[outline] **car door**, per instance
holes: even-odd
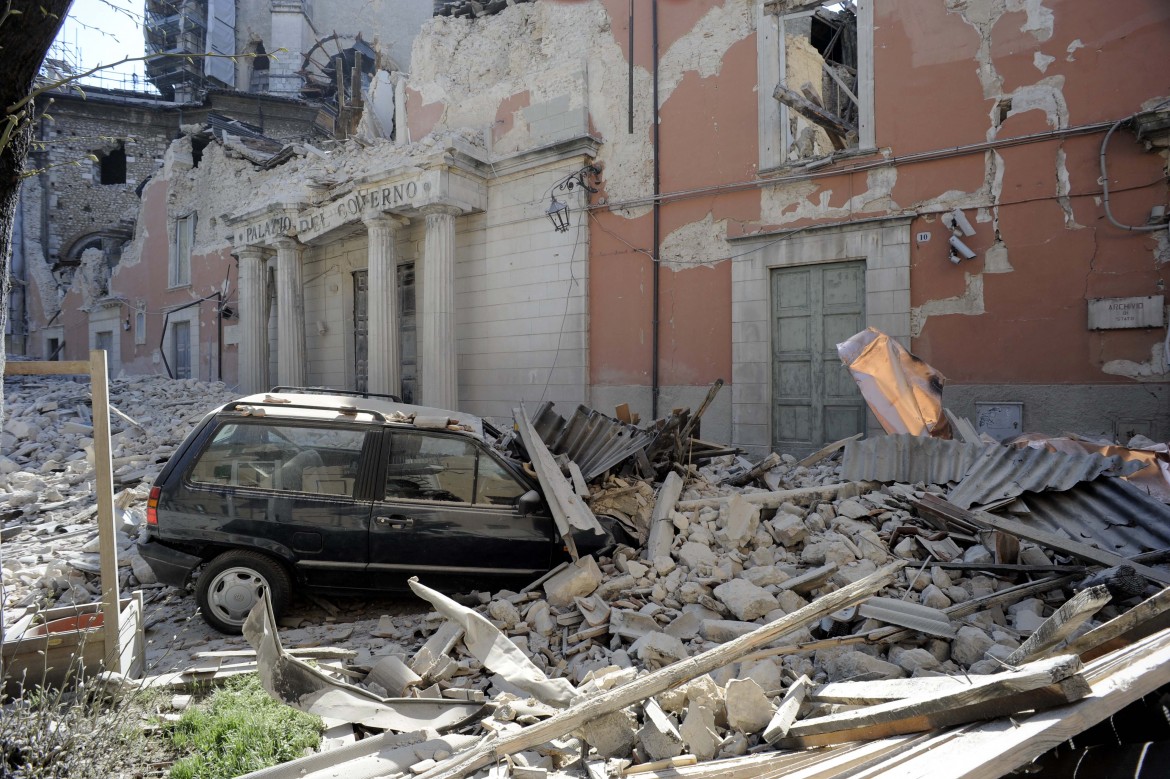
[[[375,502],[370,533],[370,570],[379,587],[400,587],[403,576],[418,575],[423,582],[439,577],[478,578],[498,576],[531,576],[548,570],[554,549],[554,524],[547,511],[521,516],[516,503],[529,489],[491,450],[477,441],[454,433],[398,429],[386,431],[382,498]]]
[[[330,587],[352,587],[367,565],[367,542],[372,506],[369,496],[360,496],[359,480],[364,448],[376,449],[379,432],[358,426],[268,420],[231,420],[221,423],[186,475],[184,497],[171,502],[167,508],[182,513],[180,525],[201,541],[268,552],[294,565],[309,584]]]

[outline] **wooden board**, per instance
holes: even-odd
[[[1170,574],[1129,560],[1119,555],[1017,521],[999,517],[986,512],[965,510],[938,496],[929,493],[914,504],[920,508],[945,518],[968,522],[991,529],[1003,531],[1079,558],[1109,567],[1125,564],[1133,567],[1136,572],[1163,585],[1170,585]]]
[[[794,723],[787,738],[775,742],[781,748],[816,746],[926,731],[984,719],[990,719],[1028,710],[1054,706],[1082,698],[1090,693],[1089,685],[1080,673],[1082,665],[1076,656],[1066,655],[1031,664],[1020,671],[993,675],[956,691],[904,699]]]
[[[546,720],[526,727],[521,731],[447,759],[422,775],[421,779],[454,779],[468,775],[506,755],[522,751],[574,732],[584,724],[675,687],[737,660],[744,655],[842,608],[846,608],[886,586],[905,563],[894,563],[854,583],[823,596],[812,603],[738,638],[695,656],[666,666],[645,676],[577,704]]]

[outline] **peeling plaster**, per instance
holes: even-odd
[[[965,290],[963,296],[928,301],[921,306],[913,307],[911,311],[911,337],[916,338],[920,336],[930,316],[956,314],[977,316],[985,313],[982,274],[965,274]]]
[[[1166,231],[1161,231],[1154,234],[1156,245],[1153,253],[1156,265],[1159,266],[1165,263],[1170,263],[1170,232]]]
[[[526,90],[531,93],[530,104],[535,106],[568,96],[570,109],[587,108],[588,118],[601,136],[621,141],[604,145],[598,160],[624,175],[606,178],[607,196],[614,201],[637,199],[653,192],[651,134],[653,119],[651,74],[643,67],[634,68],[634,134],[627,134],[627,58],[613,33],[607,11],[599,0],[573,3],[530,3],[514,5],[495,15],[474,19],[435,16],[416,39],[412,59],[411,88],[419,92],[424,104],[444,104],[441,126],[481,125],[485,116],[495,116],[501,103]],[[690,30],[661,53],[659,67],[659,101],[664,105],[689,72],[706,79],[718,75],[728,49],[754,32],[754,4],[740,0],[713,6]],[[521,121],[499,141],[500,148],[521,149],[530,146],[527,127]],[[647,213],[649,206],[621,210],[620,215],[634,219]]]
[[[1039,51],[1035,51],[1033,57],[1033,64],[1041,73],[1045,73],[1050,65],[1054,62],[1056,58],[1051,56],[1046,55]]]
[[[1165,350],[1163,344],[1159,343],[1151,346],[1151,357],[1149,361],[1140,363],[1127,360],[1115,360],[1107,361],[1102,367],[1102,371],[1107,374],[1127,377],[1139,381],[1161,382],[1170,378],[1170,368],[1167,364]]]
[[[728,221],[724,220],[715,221],[710,211],[702,220],[692,222],[672,231],[663,239],[660,264],[673,270],[680,270],[697,266],[712,267],[719,262],[728,258],[731,253],[730,247],[725,239]]]
[[[997,240],[984,254],[984,266],[983,273],[988,274],[1009,273],[1015,271],[1009,260],[1009,253],[1007,247],[1001,240]]]
[[[1068,107],[1063,94],[1064,76],[1058,75],[1045,78],[1034,84],[1021,87],[1004,96],[1012,100],[1012,109],[1007,113],[1007,118],[1033,110],[1040,110],[1044,112],[1048,126],[1053,129],[1062,129],[1068,127],[1069,121]]]
[[[1063,212],[1066,229],[1081,229],[1084,227],[1075,220],[1070,197],[1071,190],[1070,177],[1067,165],[1066,153],[1063,146],[1056,151],[1056,190],[1057,200]]]
[[[891,195],[897,181],[897,168],[890,166],[867,171],[866,190],[852,197],[841,206],[835,207],[829,205],[833,195],[832,189],[820,190],[816,181],[805,181],[767,189],[761,192],[761,219],[764,223],[777,225],[786,224],[805,219],[851,218],[859,214],[898,211],[899,207]],[[815,202],[810,199],[814,194],[818,197]]]
[[[1072,40],[1066,48],[1067,55],[1065,60],[1068,62],[1073,62],[1076,60],[1075,53],[1078,49],[1085,48],[1085,46],[1079,38]]]
[[[1025,24],[1020,28],[1022,32],[1027,32],[1033,35],[1037,40],[1042,42],[1050,39],[1053,33],[1054,17],[1053,10],[1043,7],[1043,0],[1007,0],[1006,5],[1008,11],[1015,12],[1025,11],[1027,18]]]

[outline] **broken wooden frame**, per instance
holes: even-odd
[[[0,679],[8,674],[9,666],[45,664],[38,652],[51,648],[56,649],[57,662],[63,662],[71,650],[81,654],[79,661],[86,672],[97,671],[100,664],[105,670],[125,675],[142,673],[144,639],[140,598],[132,603],[125,614],[130,623],[129,630],[123,630],[123,603],[120,597],[115,517],[107,357],[105,350],[91,350],[89,361],[6,361],[4,375],[9,376],[89,376],[92,390],[93,452],[94,479],[97,496],[97,512],[102,591],[100,628],[79,629],[85,620],[83,613],[93,613],[97,607],[66,607],[60,618],[74,618],[74,629],[52,634],[49,642],[33,638],[28,642],[20,636],[4,636],[3,661],[0,665]],[[67,668],[54,667],[63,673]]]

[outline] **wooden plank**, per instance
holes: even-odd
[[[762,476],[764,474],[782,463],[780,455],[774,452],[770,453],[757,464],[744,473],[726,480],[722,483],[734,486],[746,486]]]
[[[1121,556],[1017,521],[999,517],[986,512],[965,510],[936,495],[928,493],[914,504],[918,507],[947,519],[954,519],[1009,533],[1016,536],[1106,567],[1126,564],[1134,568],[1135,572],[1164,585],[1170,584],[1170,574],[1129,560]]]
[[[1093,685],[1093,694],[1075,703],[1010,719],[969,726],[961,730],[938,733],[925,742],[918,753],[889,762],[878,762],[853,775],[851,779],[887,779],[891,776],[920,779],[998,779],[1031,762],[1044,753],[1072,738],[1170,681],[1170,630],[1164,630],[1132,646],[1087,665],[1083,673]],[[1107,666],[1113,667],[1110,672],[1100,675],[1095,670]]]
[[[797,722],[790,728],[788,737],[775,742],[779,748],[794,748],[872,739],[931,730],[1069,702],[1090,694],[1090,688],[1082,673],[1083,666],[1075,655],[1064,655],[1031,664],[1018,671],[988,676],[957,691],[892,701],[859,709]]]
[[[1150,598],[1140,603],[1128,611],[1088,632],[1068,644],[1062,651],[1079,655],[1085,660],[1088,653],[1106,643],[1122,636],[1140,625],[1165,614],[1170,610],[1170,588],[1165,588]]]
[[[835,149],[844,149],[844,141],[850,134],[857,135],[856,127],[808,100],[798,93],[778,83],[773,93],[773,97],[778,101],[786,105],[805,119],[825,129]]]
[[[89,370],[90,374],[94,433],[94,477],[97,495],[97,507],[103,612],[103,624],[112,672],[125,673],[120,650],[121,622],[118,567],[117,528],[114,511],[114,494],[109,407],[107,355],[104,350],[92,350],[90,354]]]
[[[1106,586],[1093,587],[1076,594],[1059,608],[1034,631],[1031,636],[1007,657],[1004,662],[1009,665],[1018,665],[1033,659],[1046,650],[1055,646],[1069,636],[1112,599]]]
[[[795,720],[812,684],[810,678],[802,674],[788,689],[770,721],[764,730],[763,737],[766,742],[773,743],[786,736]]]
[[[674,527],[671,515],[677,503],[685,482],[678,473],[671,471],[664,480],[660,488],[650,520],[649,534],[644,553],[644,558],[652,562],[657,556],[669,556],[674,537]]]
[[[516,733],[453,756],[422,775],[422,779],[454,779],[464,777],[503,756],[528,749],[573,732],[588,722],[653,696],[724,666],[788,633],[805,626],[839,609],[848,607],[886,586],[905,563],[894,563],[850,585],[823,596],[812,603],[738,638],[695,656],[666,666],[645,676],[579,703],[548,719],[527,727]]]
[[[9,376],[20,375],[90,375],[91,365],[90,361],[6,361],[5,365],[4,374]]]
[[[863,437],[864,433],[859,433],[829,444],[817,451],[807,456],[798,462],[796,466],[805,467],[809,467],[832,455],[850,442],[858,440]]]

